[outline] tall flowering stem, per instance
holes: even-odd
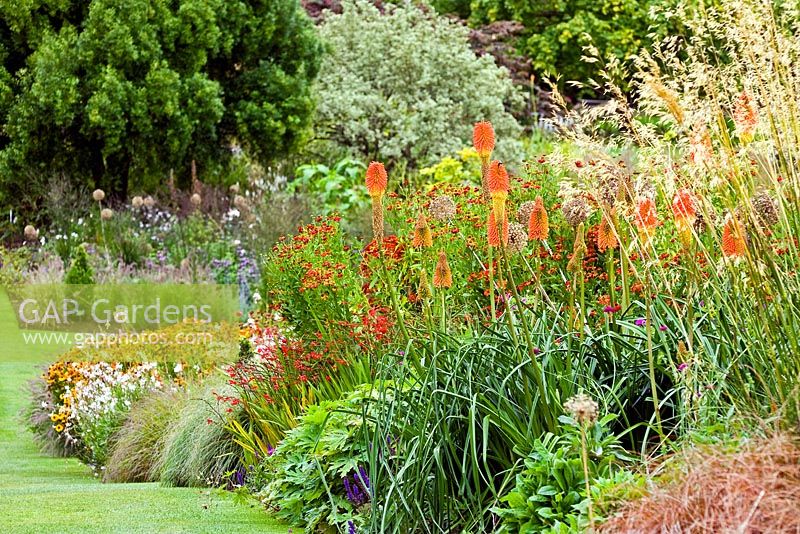
[[[382,200],[388,185],[388,175],[382,163],[373,161],[369,165],[365,177],[365,184],[372,201],[372,218],[373,234],[379,253],[379,260],[384,281],[389,292],[395,314],[397,319],[397,323],[406,342],[410,340],[395,287],[391,282],[386,264],[383,244],[384,236],[384,224]]]
[[[473,146],[480,158],[481,166],[482,193],[485,201],[488,203],[490,199],[487,177],[491,155],[495,147],[495,133],[492,124],[486,121],[482,121],[475,124],[473,131]]]

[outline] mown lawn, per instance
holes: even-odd
[[[26,345],[15,324],[5,295],[0,292],[0,532],[5,533],[216,533],[286,533],[288,528],[269,518],[261,509],[237,505],[228,496],[214,491],[183,488],[164,488],[156,484],[103,484],[93,477],[90,470],[75,459],[53,458],[40,454],[29,433],[24,428],[18,414],[27,399],[24,388],[27,381],[35,377],[45,363],[64,348],[56,345]]]

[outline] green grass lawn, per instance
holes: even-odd
[[[288,528],[269,518],[262,509],[235,504],[228,496],[213,491],[183,488],[165,488],[155,484],[103,484],[93,477],[90,470],[75,459],[53,458],[41,454],[17,415],[27,400],[24,385],[39,373],[43,365],[65,348],[57,345],[26,345],[15,323],[7,298],[0,291],[0,533],[214,533],[286,533]]]

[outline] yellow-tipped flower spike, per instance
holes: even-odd
[[[508,173],[505,167],[501,162],[493,161],[489,167],[487,175],[487,186],[492,202],[492,207],[496,221],[500,221],[505,219],[505,204],[510,188],[510,181]]]
[[[420,212],[416,221],[412,243],[413,247],[417,248],[432,247],[432,233],[425,216],[422,212]]]
[[[502,235],[501,230],[498,226],[493,211],[489,213],[487,224],[487,231],[488,245],[491,247],[500,247],[508,244],[509,240],[509,225],[507,217],[502,218]]]
[[[603,214],[598,228],[596,245],[599,252],[603,252],[610,249],[616,249],[618,245],[618,241],[616,235],[613,222],[614,218],[613,208],[611,213],[607,215]]]
[[[486,121],[482,121],[475,124],[473,131],[473,146],[480,157],[482,161],[488,162],[495,147],[495,133],[492,124]]]
[[[388,181],[388,176],[383,164],[379,162],[373,161],[369,165],[365,175],[365,180],[366,186],[371,197],[376,198],[381,198],[387,189]]]
[[[422,301],[432,298],[432,293],[428,278],[427,271],[423,268],[420,272],[419,276],[418,297]]]
[[[452,273],[448,263],[446,254],[443,250],[439,252],[439,257],[435,269],[433,279],[433,286],[436,288],[448,288],[452,286]]]
[[[722,246],[722,251],[725,257],[736,258],[745,256],[747,249],[744,229],[739,221],[735,217],[728,215],[723,228],[722,238],[721,242]]]
[[[549,234],[549,226],[548,215],[543,203],[542,197],[537,197],[530,215],[528,223],[528,236],[530,240],[546,240]]]

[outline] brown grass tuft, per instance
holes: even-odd
[[[616,515],[602,525],[600,532],[612,533],[800,533],[800,444],[796,436],[778,435],[770,439],[754,441],[736,452],[710,447],[691,449],[669,462],[678,472],[666,477],[673,481],[664,486],[651,489],[643,498],[626,503]]]

